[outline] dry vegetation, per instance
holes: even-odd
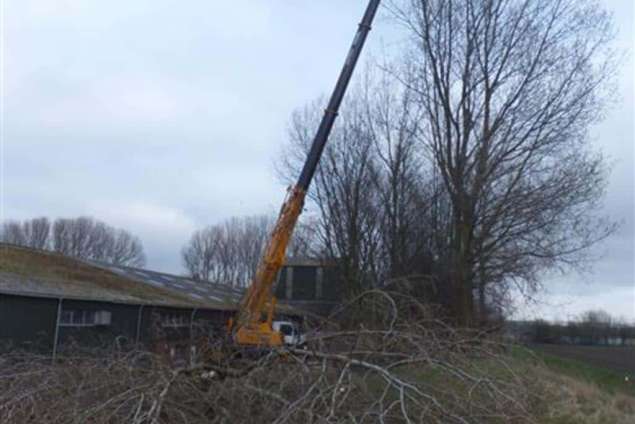
[[[573,378],[549,372],[543,368],[537,368],[534,375],[542,380],[545,391],[549,396],[549,402],[545,404],[545,409],[542,414],[544,422],[558,424],[598,424],[602,423],[621,424],[629,424],[635,422],[635,398],[621,393],[611,394],[600,389],[596,385]]]
[[[556,423],[585,412],[584,405],[593,405],[609,398],[595,396],[593,389],[567,379],[555,377],[537,363],[513,357],[506,346],[493,336],[454,330],[431,318],[427,309],[410,300],[387,296],[379,292],[368,292],[339,314],[341,326],[323,324],[319,332],[314,332],[308,349],[294,349],[284,352],[271,352],[256,358],[213,360],[209,354],[182,368],[171,367],[160,357],[144,352],[101,351],[99,356],[67,354],[53,364],[46,358],[16,353],[2,357],[0,365],[0,422],[27,423],[198,423],[274,422],[279,423],[315,422],[388,423],[414,422],[437,423],[544,422],[548,418]],[[591,416],[602,416],[604,409],[611,408],[611,413],[634,416],[633,399],[625,397],[613,397]],[[356,317],[362,311],[365,317],[363,324]]]
[[[0,243],[0,274],[7,276],[5,284],[15,280],[19,285],[20,289],[25,290],[25,284],[23,280],[37,280],[38,284],[33,289],[47,286],[47,290],[62,291],[70,296],[88,296],[92,298],[101,295],[108,296],[117,293],[120,298],[122,292],[131,299],[153,302],[163,302],[167,299],[172,303],[192,304],[197,303],[184,295],[145,284],[140,284],[106,270],[58,253],[34,250]],[[100,289],[99,293],[94,291]]]

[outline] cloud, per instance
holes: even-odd
[[[286,190],[275,178],[270,167],[285,140],[287,122],[293,109],[331,90],[365,4],[338,0],[291,2],[287,0],[190,1],[146,0],[131,1],[25,0],[5,3],[4,48],[5,149],[2,159],[5,170],[4,204],[5,218],[21,219],[45,215],[49,217],[91,215],[141,236],[148,254],[148,268],[180,272],[179,251],[193,230],[235,215],[276,213]],[[621,97],[605,121],[592,130],[595,142],[617,164],[611,177],[604,211],[625,225],[599,249],[607,252],[585,284],[577,284],[578,276],[558,277],[559,284],[548,284],[555,300],[572,293],[576,310],[591,305],[590,299],[602,299],[606,308],[628,308],[628,289],[633,286],[633,230],[633,60],[628,61],[619,79]],[[622,31],[618,39],[621,47],[632,45],[632,2],[606,4],[614,10]],[[385,39],[397,38],[389,22],[379,16],[363,56],[379,51]]]
[[[96,87],[88,87],[81,95],[68,96],[56,99],[55,104],[48,103],[40,104],[38,108],[31,110],[34,119],[38,121],[45,127],[67,127],[71,126],[77,129],[112,124],[122,125],[135,123],[147,125],[147,123],[159,124],[167,120],[173,120],[177,117],[182,105],[187,103],[187,99],[178,88],[172,87],[169,81],[153,80],[139,76],[129,76],[125,78],[109,78]]]
[[[600,309],[605,311],[615,318],[623,318],[635,324],[635,287],[620,287],[604,286],[602,290],[588,290],[588,284],[582,283],[574,286],[569,286],[565,289],[561,288],[559,294],[551,291],[541,293],[538,297],[530,302],[524,302],[518,298],[518,308],[512,316],[516,319],[531,319],[540,318],[555,321],[564,321],[577,318],[583,312]]]

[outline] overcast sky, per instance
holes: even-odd
[[[179,251],[194,230],[232,216],[277,212],[286,190],[275,178],[272,165],[285,139],[288,120],[292,110],[331,90],[366,2],[362,0],[271,0],[193,1],[1,0],[4,16],[2,28],[2,88],[3,114],[1,163],[3,177],[0,219],[89,215],[133,232],[143,240],[150,269],[182,273]],[[623,225],[618,233],[597,250],[604,254],[593,274],[550,277],[545,283],[550,289],[538,306],[522,309],[517,316],[541,315],[563,319],[595,306],[635,320],[634,245],[634,74],[632,58],[627,58],[619,77],[619,97],[603,123],[593,129],[594,142],[614,165],[605,210]],[[616,47],[633,52],[633,0],[606,1],[605,6],[614,12],[619,34]],[[395,48],[399,33],[381,13],[370,36],[362,61]]]

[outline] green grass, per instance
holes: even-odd
[[[531,385],[531,395],[526,406],[538,424],[626,424],[635,423],[635,386],[624,381],[622,374],[582,362],[563,358],[519,346],[512,347],[508,355],[502,355],[504,363],[493,359],[480,359],[465,363],[465,370],[476,376],[495,380],[502,384],[513,383],[513,379],[520,376],[526,384]],[[458,380],[442,368],[426,366],[408,366],[393,372],[417,384],[443,404],[452,405],[454,396],[482,405],[488,404],[488,397],[478,391],[470,392],[472,386]],[[385,384],[379,376],[374,375],[364,379],[364,385],[367,391],[372,394],[382,393]],[[399,394],[392,393],[385,402],[396,400]],[[497,423],[505,423],[493,416],[488,422]]]
[[[626,394],[631,396],[635,396],[635,381],[626,382],[624,378],[624,374],[576,360],[564,358],[543,352],[539,350],[516,347],[513,351],[513,356],[526,360],[538,360],[544,363],[548,369],[554,372],[565,375],[569,377],[597,385],[601,389],[611,394],[621,393]]]
[[[612,394],[617,393],[624,393],[635,397],[635,384],[625,382],[624,375],[614,371],[599,367],[594,366],[577,360],[567,359],[543,353],[539,353],[547,366],[554,371],[595,384]]]

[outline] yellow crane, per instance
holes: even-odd
[[[278,273],[284,261],[287,246],[303,207],[305,197],[337,115],[342,100],[381,0],[370,0],[363,16],[328,104],[297,182],[288,194],[283,204],[274,228],[261,258],[255,277],[241,301],[237,316],[229,321],[228,327],[238,345],[266,347],[282,346],[284,339],[282,333],[272,327],[276,301],[272,293],[272,288]]]

